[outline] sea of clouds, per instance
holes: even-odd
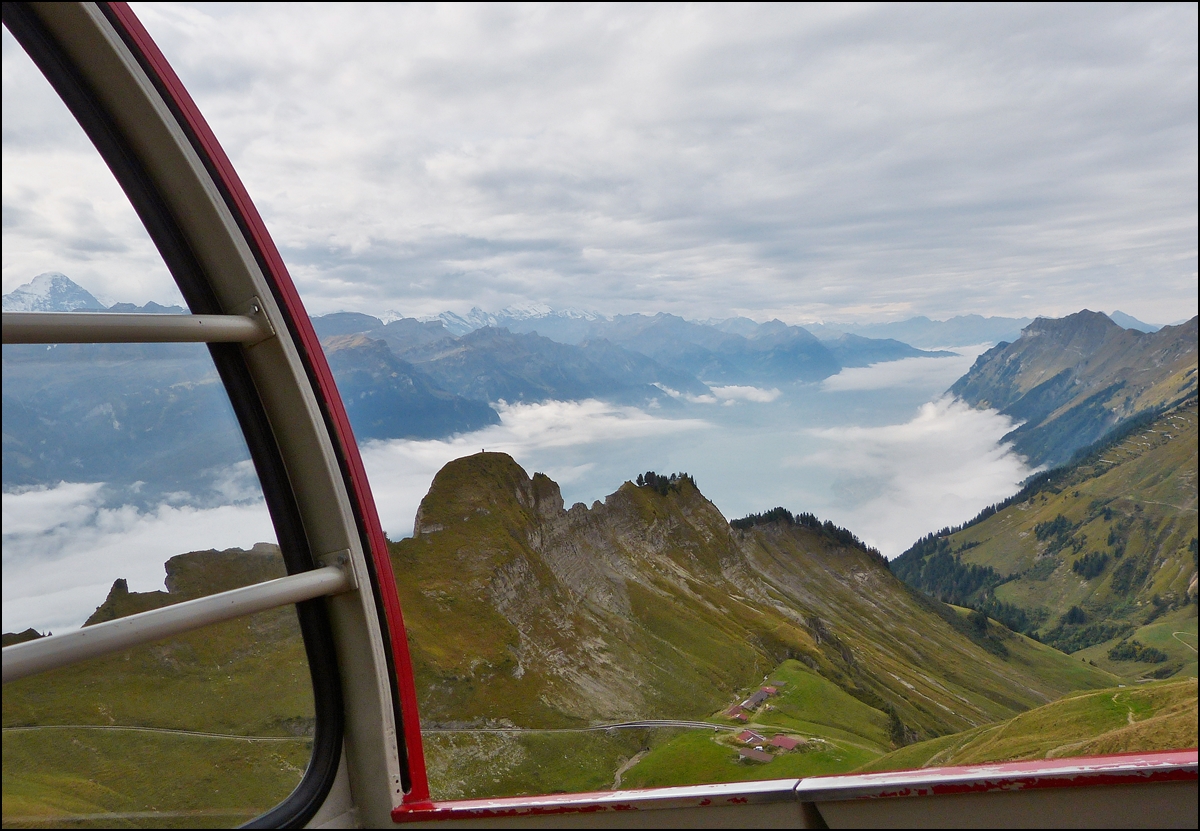
[[[447,461],[484,450],[508,453],[529,472],[543,471],[560,484],[566,503],[599,501],[642,471],[689,471],[707,497],[729,518],[780,506],[834,520],[892,558],[929,530],[961,522],[1015,491],[1032,470],[1000,440],[1015,425],[997,412],[976,410],[940,393],[969,367],[979,349],[970,349],[953,358],[918,358],[844,371],[824,382],[785,389],[723,388],[710,403],[699,403],[673,414],[592,400],[498,406],[501,424],[442,440],[369,441],[361,449],[383,526],[393,539],[411,534],[415,512],[434,475]],[[3,630],[65,630],[79,625],[101,604],[115,578],[125,578],[133,592],[163,589],[164,562],[176,553],[213,548],[244,547],[275,538],[265,506],[244,484],[245,464],[230,472],[230,504],[198,508],[179,493],[157,506],[137,508],[100,483],[64,483],[3,493]]]

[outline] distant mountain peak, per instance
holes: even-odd
[[[1037,318],[1022,330],[1022,337],[1045,335],[1053,337],[1072,337],[1085,333],[1104,336],[1123,329],[1104,313],[1085,309],[1061,318]]]
[[[1126,329],[1133,329],[1149,333],[1157,331],[1164,327],[1160,325],[1146,323],[1134,317],[1119,310],[1115,310],[1108,316],[1116,323]]]
[[[1103,313],[1084,310],[1059,319],[1038,318],[1026,327],[1015,342],[1000,344],[979,357],[972,369],[948,390],[977,408],[994,408],[1021,424],[1003,440],[1012,440],[1018,453],[1028,457],[1033,464],[1064,464],[1075,450],[1097,440],[1121,422],[1140,413],[1175,403],[1196,392],[1196,338],[1194,321],[1190,327],[1165,327],[1152,334],[1121,327]]]
[[[457,337],[475,330],[488,327],[504,327],[510,323],[543,320],[560,320],[583,321],[608,320],[605,316],[598,312],[573,308],[555,309],[545,304],[533,303],[521,305],[511,305],[496,313],[487,312],[476,306],[464,314],[447,311],[440,314],[418,318],[423,322],[442,321],[448,331]]]
[[[31,282],[24,284],[2,298],[3,312],[28,312],[33,311],[56,312],[83,310],[104,311],[107,307],[99,301],[94,296],[60,272],[45,272],[36,276]]]

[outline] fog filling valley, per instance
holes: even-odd
[[[436,472],[449,460],[484,450],[508,453],[530,473],[540,470],[560,484],[566,504],[600,500],[639,473],[686,471],[694,476],[702,492],[730,519],[780,506],[842,524],[892,558],[925,533],[969,519],[983,507],[1011,495],[1032,470],[999,440],[1015,425],[999,413],[974,409],[942,395],[986,347],[957,348],[958,357],[914,358],[844,371],[822,382],[782,388],[713,387],[714,396],[690,402],[677,412],[621,406],[594,400],[497,405],[501,424],[442,440],[368,441],[361,449],[383,526],[393,540],[411,534],[416,509]],[[63,483],[53,486],[9,490],[3,494],[3,630],[63,631],[81,625],[106,596],[115,578],[126,578],[131,592],[163,589],[165,560],[184,551],[249,546],[275,538],[264,503],[253,489],[230,489],[227,504],[198,506],[186,493],[173,494],[161,504],[135,506],[132,494],[97,483]]]

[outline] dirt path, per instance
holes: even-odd
[[[230,739],[255,742],[311,741],[311,737],[301,736],[253,736],[181,730],[177,729],[111,725],[40,725],[36,726],[7,727],[2,729],[4,733],[37,731],[42,730],[95,730],[145,732],[213,739]]]
[[[1173,632],[1172,637],[1190,649],[1194,652],[1198,651],[1196,647],[1195,647],[1183,640],[1178,636],[1183,635],[1189,635],[1192,633],[1184,632]]]
[[[680,720],[651,720],[644,720],[605,724],[582,728],[527,728],[513,727],[491,728],[446,728],[434,727],[421,729],[423,733],[577,733],[627,729],[670,727],[693,729],[708,729],[717,732],[732,732],[745,728],[741,726],[731,726],[700,721]]]
[[[615,791],[620,788],[622,776],[630,769],[638,763],[649,751],[640,751],[628,760],[616,771],[613,784],[611,790]]]

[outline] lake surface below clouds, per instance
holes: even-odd
[[[973,410],[942,395],[985,347],[959,349],[961,357],[912,359],[847,370],[821,383],[768,389],[717,387],[712,401],[645,410],[593,401],[500,406],[501,424],[446,440],[369,442],[361,449],[383,525],[393,539],[411,534],[415,512],[435,473],[448,461],[484,449],[511,454],[529,472],[542,471],[560,484],[566,504],[595,502],[644,471],[691,473],[703,493],[730,519],[780,506],[832,520],[893,558],[926,532],[967,520],[984,507],[1012,494],[1032,470],[998,442],[1014,425],[996,412]],[[80,625],[103,600],[116,577],[126,578],[132,591],[163,589],[164,560],[183,551],[251,545],[274,537],[265,509],[258,500],[211,508],[166,503],[149,509],[118,504],[96,484],[70,484],[3,495],[3,631],[66,629]]]

